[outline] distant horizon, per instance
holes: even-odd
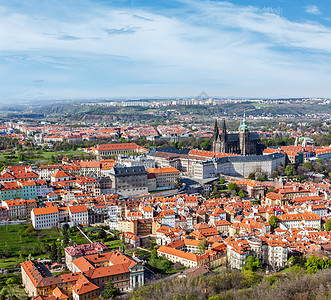
[[[331,98],[331,3],[327,1],[295,0],[291,1],[240,0],[234,1],[208,0],[161,0],[157,1],[137,0],[80,0],[78,5],[76,1],[2,0],[0,6],[0,77],[0,100],[7,103],[26,100],[51,102],[57,99],[142,98],[187,97],[184,95],[198,95],[204,90],[210,95],[237,95],[223,98]]]
[[[170,97],[172,96],[166,97],[157,96],[151,97],[143,97],[138,96],[136,97],[108,97],[86,98],[79,98],[81,97],[73,98],[60,98],[48,99],[43,105],[48,105],[55,104],[63,102],[65,103],[76,102],[83,102],[85,101],[93,103],[101,102],[103,101],[107,102],[134,101],[145,101],[143,100],[151,101],[156,100],[154,101],[189,100],[193,99],[196,100],[206,100],[204,99],[225,100],[243,101],[264,100],[284,100],[305,99],[316,100],[314,99],[323,100],[330,100],[331,97],[281,97],[277,98],[257,97],[233,97],[211,96],[208,98],[199,98],[195,96],[184,96],[182,97],[178,96]],[[41,102],[45,101],[45,99],[14,99],[19,103],[9,103],[5,100],[0,99],[0,105],[4,105],[8,106],[20,104],[20,105],[29,104],[41,105],[40,101]],[[54,101],[54,103],[48,102],[49,101]],[[12,99],[7,101],[13,101]]]

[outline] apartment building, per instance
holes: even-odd
[[[167,259],[174,263],[180,263],[186,267],[191,268],[199,266],[206,265],[214,268],[225,264],[226,260],[226,248],[224,244],[216,243],[215,248],[213,248],[200,255],[179,250],[170,246],[161,246],[157,251],[158,255]]]
[[[89,219],[88,210],[86,206],[84,205],[79,205],[75,206],[69,206],[68,208],[69,214],[69,218],[72,223],[73,226],[80,225],[87,226],[89,223]]]
[[[52,174],[51,177],[51,182],[54,183],[62,181],[67,181],[72,180],[72,178],[71,174],[65,172],[60,170],[58,170]]]
[[[20,199],[12,199],[10,200],[6,200],[2,201],[2,206],[8,210],[8,214],[9,218],[14,219],[23,219],[29,217],[32,209],[37,207],[37,203],[36,203],[35,199],[28,200]]]
[[[306,212],[302,213],[295,213],[283,214],[279,216],[281,226],[285,227],[283,229],[299,228],[304,227],[308,227],[315,228],[319,229],[321,226],[321,217],[318,215],[312,212]]]
[[[31,217],[32,225],[36,230],[45,229],[56,227],[59,222],[59,211],[57,207],[55,206],[49,206],[51,207],[36,208],[31,211]]]
[[[245,264],[248,256],[253,256],[259,259],[262,264],[273,270],[278,270],[285,267],[288,257],[288,250],[289,252],[288,244],[278,237],[270,235],[265,235],[264,239],[255,237],[245,238],[244,239],[230,238],[227,239],[227,259],[229,267],[236,269],[241,269]]]

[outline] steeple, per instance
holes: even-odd
[[[227,143],[228,140],[227,135],[226,126],[225,119],[223,119],[222,135],[221,138],[223,142]]]
[[[249,130],[249,128],[247,124],[246,123],[246,114],[244,110],[243,120],[242,118],[242,120],[239,127],[239,130]]]
[[[227,135],[225,119],[223,119],[223,125],[222,129],[221,138],[220,151],[223,153],[228,153],[228,135]]]
[[[225,119],[223,119],[223,123],[222,134],[226,133],[226,126]]]
[[[214,131],[213,135],[213,139],[216,140],[217,139],[219,135],[219,131],[217,121],[217,119],[215,119]]]

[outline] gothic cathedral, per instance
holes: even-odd
[[[223,124],[221,132],[220,132],[216,119],[214,128],[213,139],[212,151],[215,152],[227,153],[245,155],[257,155],[262,154],[263,148],[259,138],[257,132],[250,132],[247,124],[246,123],[246,118],[245,113],[240,124],[238,133],[227,133],[225,120],[223,120]]]

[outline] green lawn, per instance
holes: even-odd
[[[108,247],[110,251],[113,251],[118,250],[121,246],[122,248],[122,241],[120,240],[112,240],[110,241],[105,241],[104,244]]]
[[[62,235],[56,228],[34,231],[29,235],[26,231],[29,225],[8,225],[4,226],[0,226],[0,268],[13,268],[18,266],[19,262],[26,259],[30,256],[37,258],[49,257],[47,252],[46,254],[46,245],[51,245],[55,240],[57,246],[61,246],[62,239]],[[75,232],[70,235],[70,239],[77,244],[83,244],[88,242],[77,232]]]
[[[89,154],[76,150],[75,151],[71,150],[68,151],[27,151],[30,153],[35,155],[35,157],[25,157],[25,161],[27,162],[31,162],[47,160],[51,160],[52,156],[60,155],[67,156],[71,155],[75,155],[75,156],[84,154],[85,156]],[[18,157],[17,156],[18,152],[16,152],[12,154],[6,153],[1,153],[0,156],[0,160],[5,160],[9,163],[18,163],[19,161]],[[26,150],[21,151],[24,153],[25,151]]]
[[[66,156],[71,155],[79,155],[83,154],[87,155],[88,154],[82,151],[75,151],[69,150],[71,151],[55,151],[45,152],[47,151],[42,152],[42,156],[46,158],[44,159],[51,159],[52,155],[62,155]]]
[[[126,254],[127,253],[132,256],[134,254],[132,253],[136,253],[139,256],[150,255],[150,252],[146,251],[147,250],[137,249],[129,249],[131,250],[126,250]]]
[[[170,275],[179,272],[179,270],[174,269],[173,266],[174,264],[168,260],[165,259],[161,257],[157,257],[159,258],[151,258],[148,260],[148,264],[151,269],[155,272],[163,274],[167,274]],[[180,269],[185,269],[185,267],[184,267]]]

